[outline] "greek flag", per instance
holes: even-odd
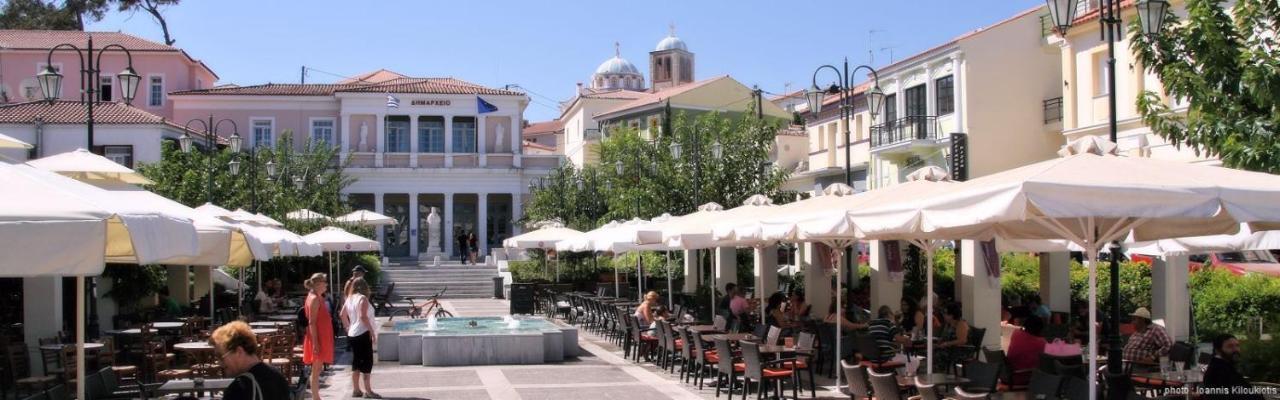
[[[387,96],[386,107],[391,108],[398,108],[399,106],[399,99],[389,94],[387,94]]]

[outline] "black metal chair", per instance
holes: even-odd
[[[971,361],[964,366],[964,376],[969,382],[955,389],[956,398],[967,399],[980,399],[987,398],[995,394],[1000,370],[999,365],[978,361]]]
[[[999,379],[1008,391],[1021,391],[1026,389],[1027,384],[1022,381],[1020,377],[1029,377],[1034,369],[1023,369],[1015,370],[1007,361],[1004,351],[1000,349],[992,349],[982,348],[983,355],[987,363],[995,364],[999,366]]]
[[[1040,370],[1033,371],[1028,386],[1028,395],[1031,400],[1049,400],[1058,398],[1061,392],[1063,380],[1061,376],[1050,374]]]
[[[1088,385],[1086,380],[1075,377],[1069,376],[1064,378],[1062,385],[1062,398],[1070,400],[1089,400],[1090,396]],[[1102,396],[1097,397],[1102,399]]]

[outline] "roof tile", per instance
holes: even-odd
[[[87,119],[87,112],[85,104],[78,101],[60,100],[51,103],[47,101],[40,101],[11,104],[0,106],[0,123],[34,123],[36,119],[40,119],[47,124],[84,124]],[[94,120],[96,124],[168,124],[164,118],[140,109],[118,102],[100,102],[95,104],[94,111]]]

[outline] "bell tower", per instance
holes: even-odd
[[[675,25],[670,25],[668,36],[661,40],[650,54],[650,62],[652,87],[655,91],[694,82],[695,62],[694,54],[689,51],[687,45],[675,35]]]

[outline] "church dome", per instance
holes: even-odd
[[[597,74],[613,74],[636,75],[640,75],[639,71],[632,63],[617,55],[614,56],[598,66],[595,72]]]
[[[658,43],[654,51],[660,51],[676,49],[688,51],[687,46],[683,40],[673,35],[669,35]]]

